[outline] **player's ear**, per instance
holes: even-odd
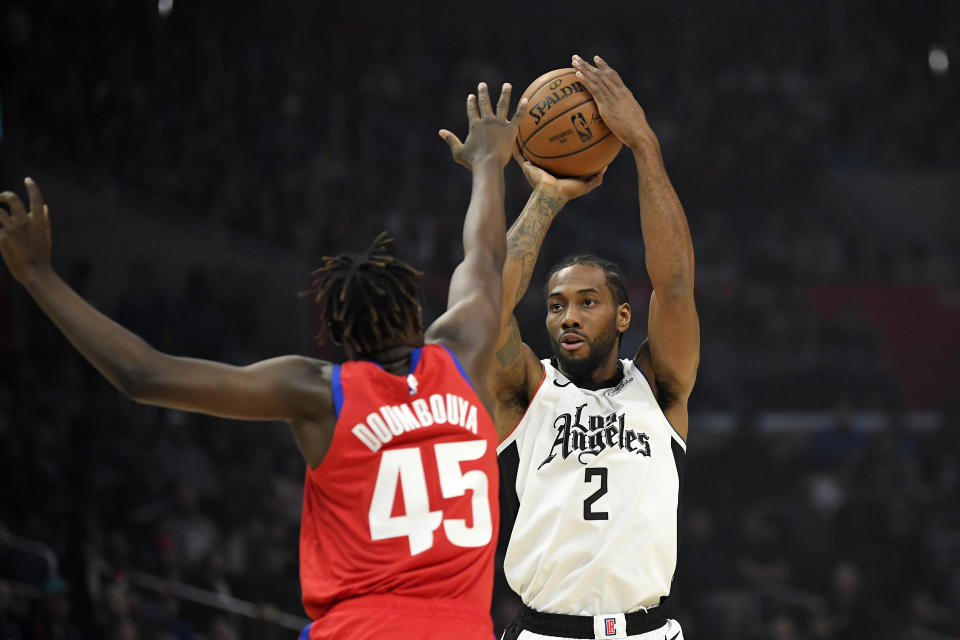
[[[629,303],[622,303],[617,306],[616,315],[616,319],[617,329],[620,333],[624,333],[629,328],[632,316],[631,308]]]

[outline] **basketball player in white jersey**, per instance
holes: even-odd
[[[503,325],[489,381],[500,438],[501,507],[505,521],[516,513],[504,561],[505,578],[524,603],[520,614],[505,630],[504,639],[591,638],[630,638],[683,640],[679,624],[664,615],[662,606],[670,591],[677,560],[680,527],[679,510],[688,423],[687,401],[695,381],[699,358],[699,323],[693,296],[694,255],[685,214],[666,173],[657,140],[639,104],[616,72],[598,56],[592,65],[575,55],[572,64],[594,97],[606,125],[631,150],[637,167],[640,212],[639,219],[648,274],[653,286],[648,315],[648,336],[632,359],[619,359],[619,344],[633,317],[619,267],[594,255],[575,256],[552,268],[546,286],[546,324],[556,357],[540,361],[520,337],[512,311],[525,292],[543,239],[554,216],[569,199],[582,195],[600,184],[601,174],[587,180],[557,179],[518,158],[535,191],[508,235],[508,255],[503,278]]]

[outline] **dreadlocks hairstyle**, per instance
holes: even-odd
[[[316,340],[322,344],[327,338],[365,354],[375,352],[391,339],[399,336],[414,323],[417,330],[422,329],[417,311],[421,272],[399,259],[387,253],[387,247],[393,240],[384,230],[363,253],[323,257],[324,265],[312,272],[314,286],[304,295],[314,295],[318,306],[322,324]]]
[[[573,265],[583,265],[601,267],[604,271],[606,284],[610,290],[616,305],[628,303],[629,299],[625,284],[625,278],[621,267],[615,262],[601,258],[593,254],[581,254],[568,257],[553,266],[547,276],[544,286],[544,298],[549,294],[548,288],[550,279],[560,270]]]

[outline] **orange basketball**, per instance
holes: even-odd
[[[604,124],[595,102],[572,68],[565,68],[548,72],[535,80],[523,94],[529,101],[519,126],[518,143],[523,154],[534,164],[555,175],[580,177],[591,174],[608,165],[619,153],[622,143]]]

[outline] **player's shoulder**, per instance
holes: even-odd
[[[320,382],[331,383],[336,365],[326,360],[299,355],[288,355],[273,359],[276,365],[285,374],[306,382],[315,383]]]
[[[304,370],[318,373],[328,375],[336,363],[321,359],[302,355],[287,356],[291,361]]]
[[[435,358],[444,361],[450,361],[457,362],[457,358],[452,349],[441,340],[426,341],[419,350],[422,357]]]
[[[288,420],[305,421],[323,419],[332,410],[332,364],[325,361],[300,355],[285,355],[254,363],[242,368],[243,374],[251,377],[251,383],[261,388],[265,394],[283,406]]]
[[[425,344],[411,354],[412,361],[410,368],[411,372],[415,371],[421,364],[433,368],[438,367],[442,370],[449,368],[454,368],[469,382],[470,380],[460,358],[455,351],[441,341],[425,342]]]

